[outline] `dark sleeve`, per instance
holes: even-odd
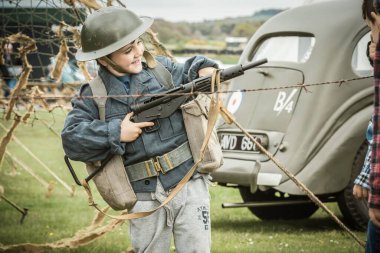
[[[110,154],[115,154],[122,155],[125,151],[125,145],[120,142],[120,137],[121,119],[115,119],[105,122],[100,120],[97,105],[91,98],[74,98],[72,102],[73,111],[69,112],[65,120],[64,126],[61,134],[63,147],[66,154],[70,159],[86,162],[91,162],[105,159]],[[92,92],[88,85],[81,89],[81,96],[92,96]]]
[[[174,62],[169,59],[165,57],[157,57],[157,61],[158,60],[171,72],[175,85],[186,83],[191,81],[199,77],[198,75],[198,71],[203,68],[210,67],[218,68],[218,64],[210,59],[206,57],[202,56],[194,56],[185,61],[185,63],[180,63]]]

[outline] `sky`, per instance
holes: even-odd
[[[175,22],[179,21],[200,22],[207,20],[220,19],[228,17],[249,16],[255,12],[263,9],[274,8],[291,8],[299,6],[311,0],[159,0],[126,0],[127,8],[128,8],[136,13],[140,16],[150,16],[156,18],[162,18],[166,20]]]

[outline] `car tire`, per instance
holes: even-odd
[[[254,215],[263,220],[276,220],[280,219],[284,220],[301,219],[305,219],[311,216],[319,207],[313,203],[306,203],[304,204],[280,205],[273,206],[257,207],[248,207],[249,209]],[[263,191],[257,190],[253,195],[250,191],[249,187],[241,187],[240,192],[242,199],[246,202],[271,202],[287,200],[303,200],[308,198],[304,196],[286,196],[284,193],[271,189],[267,191]]]
[[[357,152],[352,166],[351,173],[351,177],[349,183],[346,187],[338,196],[338,205],[340,210],[343,215],[346,224],[352,228],[362,231],[366,231],[368,220],[369,220],[368,211],[367,200],[359,200],[354,197],[352,191],[353,191],[354,181],[361,171],[364,161],[368,147],[368,143],[364,142],[361,146]]]

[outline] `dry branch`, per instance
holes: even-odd
[[[8,144],[12,138],[13,133],[15,129],[16,129],[20,122],[20,118],[17,114],[15,117],[15,119],[10,129],[6,132],[5,136],[1,139],[0,148],[0,165],[2,161],[3,160],[6,149],[6,148]]]
[[[55,242],[44,244],[37,244],[27,243],[12,245],[4,246],[0,246],[0,252],[22,252],[39,253],[44,252],[50,250],[54,250],[67,248],[72,249],[77,248],[83,245],[87,244],[109,232],[113,230],[117,227],[124,223],[124,221],[118,220],[111,220],[107,225],[100,226],[103,221],[104,217],[99,212],[94,218],[93,222],[87,227],[77,232],[74,236],[70,238],[66,238]],[[103,209],[105,213],[109,209],[105,208],[107,209]]]
[[[51,73],[51,78],[57,82],[61,79],[62,73],[62,71],[64,67],[67,63],[69,59],[68,54],[68,49],[67,42],[63,35],[63,29],[66,25],[67,26],[65,22],[60,22],[59,28],[57,32],[58,37],[61,39],[60,49],[56,57],[55,62],[53,69]]]
[[[149,42],[151,43],[155,50],[155,52],[157,55],[161,55],[169,57],[172,60],[176,59],[174,57],[169,50],[167,50],[157,37],[157,33],[154,32],[150,29],[149,28],[145,34],[148,38]]]
[[[98,9],[102,8],[102,6],[98,4],[95,0],[78,0],[80,3],[84,5],[90,9],[98,10]]]
[[[79,68],[82,72],[86,80],[86,81],[90,81],[92,79],[91,76],[88,71],[87,66],[85,62],[77,62],[77,64],[79,67]]]
[[[32,70],[32,65],[30,65],[27,59],[27,54],[37,50],[36,44],[35,40],[32,39],[28,36],[20,33],[16,33],[18,34],[11,35],[6,38],[10,43],[20,43],[19,53],[23,63],[23,69],[19,79],[16,86],[12,91],[11,95],[11,99],[8,106],[5,118],[6,120],[10,119],[12,111],[17,99],[16,97],[20,92],[26,85],[30,74]]]

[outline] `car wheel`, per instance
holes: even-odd
[[[369,218],[368,213],[367,200],[363,199],[359,200],[354,197],[352,193],[354,182],[357,176],[361,171],[365,158],[366,153],[368,148],[368,143],[366,142],[362,144],[357,153],[354,160],[351,172],[351,177],[349,183],[346,187],[338,196],[338,205],[340,210],[343,215],[345,222],[351,227],[362,231],[366,230]]]
[[[278,205],[274,206],[256,207],[249,207],[250,211],[259,218],[263,220],[272,220],[281,219],[285,220],[296,219],[304,219],[310,217],[319,207],[313,203],[304,203],[306,204]],[[287,195],[281,192],[271,189],[267,191],[262,191],[258,190],[253,194],[250,192],[249,187],[240,187],[240,193],[244,202],[271,202],[289,200],[303,200],[308,198],[304,196],[295,196]]]

